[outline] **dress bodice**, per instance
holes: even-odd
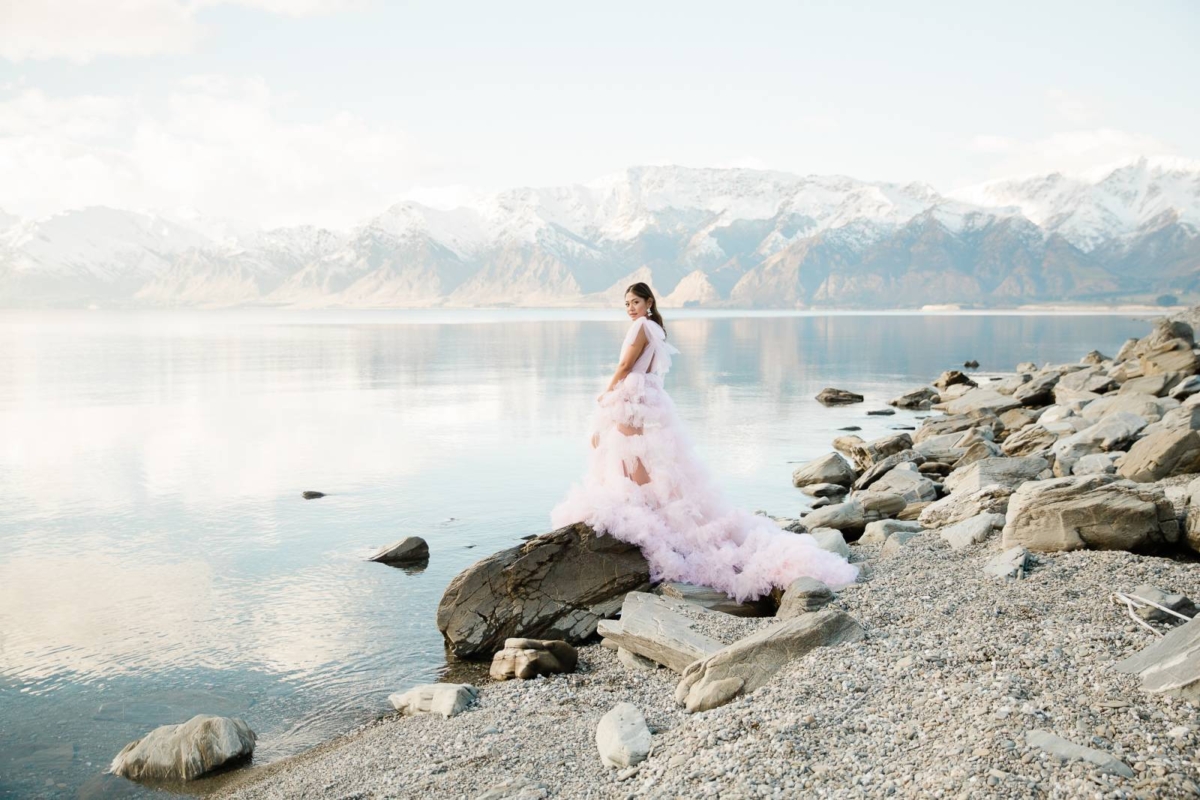
[[[631,324],[622,346],[623,349],[633,343],[639,330],[645,330],[648,342],[630,370],[634,373],[650,373],[662,376],[669,371],[671,364],[671,356],[680,352],[667,342],[664,329],[657,323],[647,317],[640,317]]]

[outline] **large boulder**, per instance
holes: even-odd
[[[788,587],[784,593],[776,616],[780,619],[788,619],[797,616],[818,611],[830,603],[835,598],[832,590],[824,583],[814,578],[808,577],[802,577],[794,580]]]
[[[803,525],[810,531],[820,528],[831,528],[847,533],[859,533],[871,522],[895,516],[906,508],[907,502],[903,497],[885,492],[864,492],[841,503],[827,506],[814,510],[802,518]]]
[[[1171,398],[1160,398],[1150,395],[1138,393],[1108,395],[1093,401],[1083,407],[1081,415],[1090,422],[1095,422],[1105,416],[1119,412],[1126,412],[1137,415],[1149,423],[1158,422],[1168,409],[1179,406],[1179,402]]]
[[[408,536],[380,549],[367,560],[395,564],[408,564],[429,560],[430,552],[427,542],[420,537]]]
[[[561,639],[576,645],[594,634],[598,621],[616,613],[628,592],[649,586],[649,566],[638,547],[598,533],[579,522],[485,558],[456,576],[445,590],[437,611],[437,624],[453,654],[459,657],[491,657],[508,638]]]
[[[957,469],[946,478],[943,484],[946,491],[952,493],[977,491],[987,485],[998,484],[1014,488],[1027,481],[1036,479],[1039,474],[1050,466],[1048,461],[1036,455],[1025,457],[989,457],[979,460]]]
[[[562,640],[539,640],[520,638],[510,638],[505,641],[504,648],[495,654],[489,673],[491,678],[498,680],[507,680],[513,678],[525,680],[544,675],[574,672],[578,661],[578,654],[574,647]]]
[[[1055,371],[1034,376],[1030,381],[1015,390],[1012,395],[1013,399],[1025,406],[1035,407],[1048,405],[1053,402],[1055,387],[1061,377],[1061,373]]]
[[[793,473],[793,485],[798,488],[816,484],[834,484],[848,487],[855,479],[855,471],[841,454],[833,452],[798,467]]]
[[[818,647],[862,640],[865,632],[856,621],[839,609],[826,608],[819,611],[803,614],[770,626],[740,640],[688,666],[676,689],[675,700],[690,712],[704,711],[724,704],[739,694],[752,692],[761,687],[790,661],[801,657]]]
[[[1194,704],[1200,702],[1200,615],[1190,621],[1175,628],[1142,650],[1116,664],[1116,670],[1124,673],[1139,675],[1143,682],[1143,690],[1152,693],[1164,693],[1184,698]]]
[[[1108,475],[1087,475],[1061,478],[1024,484],[1012,495],[1003,532],[1003,546],[1009,548],[1020,545],[1034,551],[1062,551],[1088,548],[1113,550],[1152,551],[1179,540],[1179,529],[1173,506],[1159,487],[1138,485],[1129,481],[1118,481]]]
[[[111,763],[109,771],[119,776],[138,781],[190,781],[216,769],[247,760],[253,755],[256,739],[255,733],[240,719],[197,714],[185,723],[162,726],[124,747]]]
[[[1153,482],[1172,475],[1200,472],[1200,434],[1190,428],[1167,429],[1147,436],[1135,443],[1117,465],[1120,476],[1139,482]]]
[[[1117,411],[1104,416],[1088,427],[1059,439],[1051,449],[1055,459],[1054,473],[1060,477],[1072,474],[1075,464],[1085,456],[1121,449],[1128,445],[1146,425],[1146,421],[1138,415],[1122,411]]]
[[[1013,488],[997,484],[992,484],[971,492],[962,492],[950,495],[926,507],[921,513],[918,519],[924,528],[940,528],[960,522],[985,513],[1005,514]]]
[[[922,387],[906,393],[890,401],[888,404],[899,408],[922,410],[930,408],[939,398],[937,391],[930,387]]]
[[[1001,447],[1003,454],[1012,457],[1019,457],[1035,455],[1049,451],[1060,435],[1052,431],[1039,422],[1024,427],[1014,434],[1005,439]]]

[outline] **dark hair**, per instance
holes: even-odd
[[[663,328],[665,335],[665,325],[662,317],[659,311],[659,306],[651,289],[646,283],[642,282],[631,284],[626,290],[626,294],[631,293],[638,297],[651,303],[651,307],[647,316]]]

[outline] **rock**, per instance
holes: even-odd
[[[1118,388],[1118,383],[1111,377],[1105,374],[1097,367],[1088,367],[1062,376],[1055,387],[1055,396],[1058,397],[1060,391],[1065,391],[1077,393],[1091,393],[1099,395]]]
[[[1127,778],[1133,778],[1135,774],[1130,767],[1109,753],[1091,748],[1081,746],[1048,732],[1039,730],[1030,730],[1025,733],[1026,744],[1031,747],[1035,747],[1064,761],[1085,761],[1096,765],[1100,772],[1117,775]]]
[[[801,488],[802,493],[813,497],[831,499],[839,499],[844,498],[848,491],[847,485],[842,485],[835,483],[815,483],[806,485]]]
[[[914,448],[930,457],[919,445],[929,439],[943,435],[977,429],[990,429],[993,433],[993,437],[1003,431],[1003,426],[997,414],[986,410],[967,413],[928,418],[922,422],[922,426],[913,437]]]
[[[890,405],[900,408],[921,410],[930,408],[934,402],[939,400],[938,394],[932,387],[922,387],[906,393],[890,401]]]
[[[1153,355],[1140,357],[1139,361],[1144,375],[1175,374],[1186,376],[1196,374],[1198,365],[1196,353],[1188,345],[1184,344],[1180,347]],[[1181,343],[1183,340],[1175,340]]]
[[[854,445],[851,449],[851,459],[855,468],[860,472],[867,471],[884,461],[890,456],[909,450],[913,444],[911,436],[903,432],[879,438],[870,442]],[[889,467],[900,462],[893,462]]]
[[[1149,435],[1135,443],[1124,458],[1118,464],[1118,473],[1123,477],[1140,482],[1153,482],[1169,476],[1200,471],[1200,433],[1190,429],[1172,429]]]
[[[428,545],[421,537],[409,536],[382,548],[367,560],[386,563],[409,563],[428,560],[430,553]]]
[[[1175,386],[1169,390],[1169,394],[1172,398],[1183,400],[1194,395],[1200,393],[1200,375],[1192,375],[1182,379]]]
[[[1022,429],[1037,422],[1041,416],[1044,409],[1040,408],[1030,408],[1022,407],[1011,409],[1003,412],[998,416],[1003,426],[1008,437]]]
[[[972,359],[964,362],[964,368],[976,369],[980,366],[977,360]]]
[[[1049,467],[1049,462],[1043,458],[1035,456],[1019,457],[994,456],[982,459],[955,470],[944,481],[944,489],[949,493],[974,492],[988,485],[998,484],[1014,489],[1026,481],[1035,480],[1038,474]]]
[[[965,549],[973,544],[983,543],[992,535],[994,531],[1003,527],[1005,523],[1005,515],[997,514],[982,514],[972,518],[941,529],[938,534],[950,545],[951,549],[956,551]]]
[[[454,578],[444,593],[437,611],[437,625],[456,657],[489,656],[502,646],[505,639],[516,637],[558,639],[577,644],[594,634],[598,621],[617,612],[627,592],[649,585],[649,568],[638,547],[607,536],[599,536],[584,524],[575,524],[541,536],[480,561]]]
[[[1082,358],[1080,363],[1085,364],[1091,364],[1096,365],[1111,360],[1109,357],[1105,356],[1097,350],[1092,350]]]
[[[1119,388],[1119,394],[1125,394],[1136,393],[1156,396],[1160,397],[1168,394],[1170,390],[1181,381],[1182,376],[1176,373],[1166,373],[1162,374],[1143,376],[1126,380]]]
[[[905,507],[902,511],[895,515],[895,519],[901,521],[910,521],[914,522],[919,520],[920,514],[932,503],[928,502],[921,502],[919,503],[912,503]]]
[[[618,660],[629,669],[645,671],[655,671],[661,666],[656,662],[618,646],[617,651]]]
[[[1023,405],[1019,400],[991,389],[977,388],[968,392],[961,397],[947,402],[940,403],[935,407],[940,407],[949,415],[957,415],[983,411],[987,411],[996,414]]]
[[[252,756],[257,736],[242,719],[197,714],[185,723],[160,726],[145,736],[125,746],[112,761],[108,772],[135,781],[190,781],[219,768],[247,760]]]
[[[873,416],[891,416],[895,414],[895,411],[892,409],[878,409],[874,410],[868,410],[866,415]]]
[[[1027,383],[1031,381],[1032,376],[1028,374],[1019,373],[1006,378],[1000,379],[991,384],[991,388],[1003,394],[1011,396],[1019,389]]]
[[[1129,594],[1141,599],[1172,610],[1189,617],[1195,617],[1197,609],[1193,602],[1185,595],[1176,593],[1168,593],[1152,585],[1145,584],[1137,587]],[[1152,605],[1137,607],[1135,613],[1140,617],[1148,621],[1163,622],[1174,622],[1179,618]]]
[[[753,601],[739,603],[721,591],[707,587],[680,582],[664,582],[656,589],[657,593],[663,596],[694,604],[708,610],[743,617],[756,617],[771,616],[775,611],[773,603],[766,597]]]
[[[780,619],[788,619],[803,614],[815,612],[826,606],[835,597],[832,591],[825,583],[810,577],[801,577],[793,581],[784,593],[776,616]]]
[[[984,567],[983,572],[988,575],[1001,579],[1018,578],[1024,578],[1030,553],[1024,546],[1016,546],[1008,549],[990,559]]]
[[[651,734],[641,710],[629,703],[623,702],[618,704],[601,718],[596,731],[595,741],[602,761],[607,767],[622,768],[629,767],[642,762],[649,756],[651,745]]]
[[[903,464],[912,463],[918,465],[925,461],[925,457],[915,450],[910,448],[905,448],[864,466],[864,472],[853,482],[853,489],[860,490],[867,488],[894,468]],[[861,448],[859,453],[866,457],[865,448]],[[907,432],[898,435],[908,438]]]
[[[858,539],[859,544],[870,545],[882,545],[892,535],[898,532],[909,532],[918,533],[924,530],[918,522],[894,520],[881,520],[867,524],[863,535]]]
[[[836,452],[842,455],[849,460],[853,449],[864,442],[862,438],[856,435],[847,435],[834,438],[831,444]]]
[[[1157,398],[1151,395],[1130,393],[1105,396],[1093,401],[1084,406],[1081,413],[1084,418],[1093,423],[1110,414],[1121,412],[1126,412],[1137,415],[1149,423],[1157,422],[1169,408],[1174,407],[1174,403],[1179,402],[1168,398]]]
[[[1168,410],[1159,421],[1145,427],[1141,432],[1142,436],[1146,436],[1163,431],[1175,429],[1185,429],[1200,430],[1200,407],[1194,406],[1184,406]]]
[[[902,512],[908,504],[903,497],[884,492],[865,492],[844,502],[814,510],[803,517],[803,524],[810,531],[820,528],[831,528],[852,534],[861,532],[868,523],[886,518]]]
[[[886,493],[902,497],[907,503],[931,501],[938,499],[937,485],[919,471],[918,466],[915,462],[906,462],[886,472],[881,478],[870,484],[866,491],[873,493]]]
[[[1090,475],[1061,478],[1024,484],[1012,496],[1003,533],[1003,546],[1021,545],[1040,552],[1073,550],[1082,548],[1140,551],[1152,551],[1179,540],[1179,534],[1174,509],[1158,486],[1139,486],[1128,481],[1114,481],[1110,476]]]
[[[1184,535],[1187,546],[1194,552],[1200,553],[1200,477],[1189,482],[1185,489],[1185,528]]]
[[[890,558],[896,555],[912,540],[921,535],[924,531],[896,531],[888,538],[882,547],[879,554],[880,558]]]
[[[1116,473],[1115,461],[1119,459],[1123,454],[1118,452],[1107,452],[1085,455],[1075,462],[1071,474],[1076,475],[1112,475]]]
[[[857,622],[839,609],[827,608],[820,611],[804,614],[767,627],[728,646],[688,666],[676,689],[675,700],[690,712],[702,711],[723,704],[738,694],[752,692],[761,687],[786,664],[818,647],[862,640],[864,632]]]
[[[1019,457],[1037,455],[1044,452],[1048,452],[1060,436],[1049,430],[1040,423],[1027,426],[1006,439],[1001,446],[1002,453],[1010,457]]]
[[[1176,627],[1139,652],[1117,663],[1114,668],[1120,672],[1139,675],[1142,681],[1142,689],[1153,694],[1163,693],[1183,698],[1194,704],[1200,701],[1200,616]]]
[[[305,499],[317,499],[326,496],[324,492],[310,490],[302,491],[302,497]]]
[[[394,708],[404,716],[414,716],[420,714],[433,714],[448,718],[457,715],[474,703],[478,695],[478,690],[471,684],[436,683],[417,686],[405,692],[393,694],[388,697]]]
[[[1023,406],[1044,406],[1053,402],[1055,388],[1061,377],[1061,373],[1055,371],[1036,375],[1028,382],[1024,384],[1012,394],[1012,398]]]
[[[566,642],[559,640],[540,640],[521,638],[510,638],[505,641],[504,648],[495,654],[489,673],[494,680],[507,680],[511,678],[530,679],[543,675],[575,672],[578,656],[576,649]]]
[[[844,390],[826,387],[816,397],[817,401],[827,406],[836,405],[842,405],[856,403],[864,401],[864,396]]]
[[[959,466],[965,466],[984,459],[1002,456],[1002,451],[1000,447],[991,441],[981,440],[972,444],[962,455],[957,462]]]
[[[625,649],[661,664],[680,673],[691,663],[721,649],[722,643],[695,630],[695,621],[686,614],[716,614],[681,601],[640,592],[631,592],[626,596],[619,621],[605,620],[599,626],[599,633]]]
[[[524,777],[515,777],[506,779],[489,788],[482,794],[478,795],[474,800],[544,800],[548,795],[548,788],[543,784],[534,782]]]
[[[835,452],[809,462],[796,469],[793,473],[793,486],[798,487],[806,487],[812,485],[823,485],[832,484],[847,487],[855,480],[856,473],[849,463],[839,453]]]
[[[850,550],[840,530],[829,528],[817,528],[810,531],[810,535],[816,540],[818,545],[823,549],[840,555],[848,560],[850,556]]]
[[[942,373],[933,383],[936,388],[944,390],[951,386],[958,385],[962,385],[975,388],[978,384],[959,370],[949,370]]]
[[[1006,514],[1013,489],[994,483],[972,492],[952,494],[926,507],[920,514],[919,520],[924,528],[941,528],[986,513]]]

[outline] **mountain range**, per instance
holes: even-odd
[[[1092,175],[1073,177],[1060,174],[996,181],[944,195],[927,185],[868,182],[841,176],[805,176],[761,170],[639,167],[584,185],[502,191],[450,210],[402,201],[347,232],[307,226],[261,230],[190,215],[145,213],[100,207],[68,211],[39,220],[23,220],[0,211],[0,307],[181,307],[272,306],[299,307],[580,306],[618,303],[627,284],[640,279],[652,284],[665,306],[764,308],[847,307],[886,308],[949,304],[997,307],[1060,301],[1119,302],[1200,293],[1200,162],[1172,159],[1141,159]]]

